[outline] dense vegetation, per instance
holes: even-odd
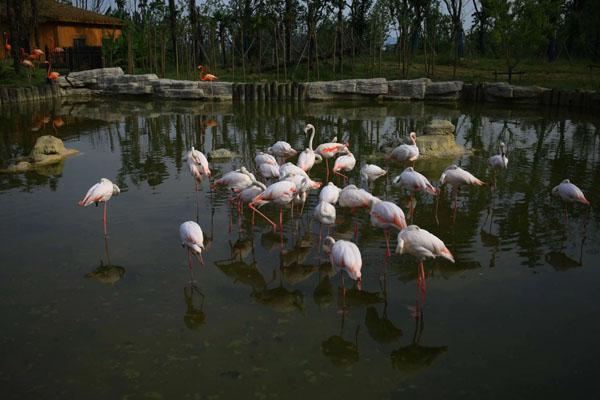
[[[126,20],[123,36],[114,41],[106,40],[105,52],[107,64],[121,66],[130,72],[154,72],[162,76],[186,78],[197,77],[196,65],[202,64],[222,79],[238,80],[259,79],[279,79],[311,80],[361,76],[384,76],[390,78],[406,78],[418,76],[472,80],[492,80],[491,70],[503,72],[525,70],[524,82],[541,83],[549,79],[556,86],[586,87],[597,85],[600,69],[587,67],[600,61],[600,0],[315,0],[205,0],[72,0],[73,5],[102,11]],[[7,0],[8,4],[31,2],[33,7],[21,3],[14,11],[30,15],[36,0]],[[31,15],[15,17],[15,26],[20,21],[26,24]]]

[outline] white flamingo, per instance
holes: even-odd
[[[496,170],[506,169],[508,164],[508,159],[506,155],[506,146],[502,141],[500,144],[500,154],[494,155],[488,158],[488,166],[492,169],[493,179],[493,184],[495,188],[496,176]]]
[[[400,162],[405,162],[409,161],[414,163],[419,157],[419,149],[416,143],[416,132],[411,132],[409,136],[413,144],[402,144],[393,149],[389,156],[390,159]]]
[[[333,182],[329,182],[328,184],[324,186],[319,195],[319,201],[324,201],[334,205],[337,203],[342,189],[336,186]]]
[[[201,227],[194,221],[186,221],[180,225],[179,232],[182,245],[186,250],[188,254],[188,267],[190,272],[192,272],[192,260],[191,258],[192,254],[196,257],[201,265],[205,265],[202,256],[202,252],[204,249],[204,236]]]
[[[388,201],[381,201],[378,197],[373,197],[372,202],[372,206],[370,212],[370,218],[373,226],[383,229],[386,241],[386,258],[391,255],[389,243],[389,228],[395,228],[399,230],[406,228],[406,222],[404,213],[400,207],[393,203]]]
[[[458,190],[463,186],[472,185],[481,186],[486,184],[467,171],[455,165],[451,165],[445,169],[440,178],[440,185],[448,184],[453,187],[454,197],[454,209],[456,210],[457,206],[457,202]]]
[[[454,263],[455,261],[452,253],[448,250],[443,241],[436,236],[423,229],[415,225],[411,225],[398,232],[396,254],[410,254],[417,258],[419,262],[418,282],[418,286],[424,294],[425,290],[425,275],[423,263],[424,259],[442,257]]]
[[[285,180],[274,183],[266,188],[263,193],[256,196],[249,204],[249,208],[256,212],[266,220],[273,226],[274,231],[276,231],[276,224],[264,214],[257,209],[257,206],[260,207],[265,204],[272,203],[280,207],[280,216],[279,221],[281,230],[283,230],[283,219],[282,214],[283,207],[292,201],[297,191],[296,186],[293,182]]]
[[[267,163],[264,163],[259,165],[259,171],[261,175],[263,178],[268,179],[279,179],[280,177],[280,170],[278,166],[276,165],[271,164]]]
[[[385,176],[387,172],[386,170],[374,164],[366,164],[361,167],[360,173],[361,179],[366,182],[367,186],[379,178]]]
[[[197,150],[192,146],[191,150],[187,153],[188,164],[190,159],[198,165],[200,173],[206,176],[210,179],[211,173],[209,166],[209,163],[205,155],[201,151]]]
[[[340,270],[340,280],[343,289],[343,276],[342,271],[345,271],[352,280],[356,281],[359,291],[362,287],[362,276],[361,272],[362,266],[362,257],[359,249],[353,242],[342,240],[336,240],[330,236],[329,236],[324,239],[323,249],[330,257],[330,261],[332,265],[336,270]]]
[[[303,151],[299,155],[297,163],[297,166],[306,172],[308,172],[314,165],[317,159],[323,159],[320,155],[316,154],[313,148],[313,141],[315,134],[315,127],[311,124],[307,124],[304,129],[305,134],[309,134],[307,133],[311,131],[310,135],[308,147]]]
[[[271,154],[282,159],[284,159],[295,156],[298,152],[294,149],[292,147],[288,142],[282,141],[278,141],[267,149],[267,153]]]
[[[104,234],[107,235],[107,203],[113,195],[117,196],[120,192],[120,188],[115,184],[106,178],[101,178],[99,182],[94,185],[89,189],[84,197],[78,204],[84,207],[94,203],[97,207],[99,203],[103,203],[103,207],[104,209],[103,214]]]
[[[438,191],[429,181],[425,176],[414,170],[414,167],[407,167],[402,173],[393,179],[392,184],[397,187],[400,187],[408,191],[411,194],[409,215],[412,217],[414,209],[413,205],[414,201],[414,194],[417,192],[425,192],[433,195],[437,195]]]
[[[559,185],[555,186],[552,190],[552,195],[560,198],[564,204],[564,209],[565,223],[568,223],[568,216],[567,203],[575,203],[577,202],[586,205],[590,206],[590,203],[585,196],[581,189],[575,185],[571,183],[569,179],[564,179]]]
[[[327,181],[329,178],[329,172],[330,174],[329,165],[329,159],[334,157],[338,154],[345,154],[349,153],[349,149],[348,149],[347,145],[341,143],[333,142],[325,143],[320,145],[315,149],[315,153],[320,155],[321,157],[325,159],[326,163],[327,173]]]
[[[263,164],[271,164],[277,166],[278,164],[276,159],[270,154],[262,152],[257,152],[256,156],[255,157],[255,163],[257,167]]]
[[[348,180],[348,176],[344,175],[339,171],[348,172],[353,170],[356,164],[356,160],[354,156],[350,151],[348,154],[338,157],[335,162],[332,171],[335,174],[342,177],[346,181]]]
[[[329,233],[329,227],[335,224],[336,218],[336,210],[334,206],[330,203],[325,201],[320,201],[315,208],[313,215],[315,219],[319,221],[320,225],[320,231],[319,242],[321,241],[322,233],[322,226],[326,225],[328,229],[328,235]]]

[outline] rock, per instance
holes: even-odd
[[[424,135],[454,135],[455,130],[455,126],[449,121],[445,120],[439,120],[435,119],[426,125],[424,129]]]
[[[448,81],[446,82],[432,82],[427,85],[425,98],[432,100],[459,100],[461,91],[462,90],[463,82],[459,81]]]
[[[467,153],[466,149],[462,146],[457,144],[453,135],[423,135],[421,136],[417,136],[417,145],[419,148],[420,154],[420,158],[431,158],[454,157]]]
[[[333,93],[329,90],[326,82],[308,82],[304,84],[305,90],[305,95],[307,100],[324,100],[333,99]]]
[[[370,96],[374,96],[385,95],[388,93],[388,84],[386,78],[374,78],[372,79],[360,79],[356,80],[356,93],[360,95]]]
[[[153,94],[154,91],[153,84],[160,79],[156,74],[142,74],[140,75],[126,75],[106,76],[98,79],[98,89],[100,89],[107,94],[143,95]]]
[[[321,82],[308,82],[304,84],[306,99],[311,100],[349,99],[365,97],[373,97],[388,94],[388,85],[385,78],[375,78],[373,79],[355,79]]]
[[[422,100],[425,98],[427,86],[431,83],[431,80],[427,78],[420,78],[422,79],[406,80],[397,80],[388,82],[388,92],[385,97],[386,99],[409,100]]]
[[[199,88],[203,90],[206,97],[210,99],[221,100],[231,100],[233,96],[233,83],[229,82],[209,82],[199,81],[197,83]]]
[[[112,77],[123,76],[124,74],[120,66],[115,68],[102,68],[69,73],[64,81],[59,79],[59,85],[67,84],[71,87],[82,87],[95,88],[98,83],[98,81],[107,77]]]
[[[30,155],[33,160],[35,166],[39,166],[46,165],[62,161],[65,158],[70,155],[78,153],[77,150],[65,148],[64,143],[60,139],[50,135],[46,135],[38,138]]]
[[[1,172],[6,173],[21,173],[26,172],[32,169],[32,164],[26,161],[21,161],[16,164],[10,165],[5,169],[1,170]]]
[[[507,100],[513,98],[513,87],[505,82],[499,82],[495,83],[489,83],[484,86],[484,92],[485,100],[494,102]]]
[[[541,104],[546,93],[551,91],[550,89],[544,88],[537,86],[513,86],[513,97],[514,101],[521,103],[536,104]]]
[[[230,159],[236,156],[237,155],[233,152],[229,150],[224,148],[219,148],[221,149],[216,149],[209,152],[208,157],[211,159]]]
[[[159,79],[152,82],[153,92],[158,97],[180,99],[201,99],[205,98],[205,93],[199,86],[199,82],[193,81],[181,81],[166,79]]]

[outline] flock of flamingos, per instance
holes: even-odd
[[[268,182],[272,182],[267,186],[245,167],[226,173],[211,183],[211,189],[225,186],[232,194],[228,201],[240,211],[245,204],[252,210],[252,225],[256,213],[272,225],[274,231],[283,229],[283,207],[301,207],[301,216],[310,190],[320,189],[319,201],[313,212],[313,217],[328,229],[336,223],[336,206],[348,208],[369,210],[372,225],[383,230],[386,242],[386,258],[391,256],[389,234],[390,228],[398,231],[395,253],[413,255],[418,261],[417,287],[424,295],[426,287],[423,260],[440,257],[454,263],[453,254],[438,237],[415,225],[407,225],[404,211],[393,202],[381,200],[367,190],[348,183],[342,189],[329,180],[330,172],[341,177],[347,183],[346,173],[356,168],[356,160],[347,143],[339,143],[336,138],[313,149],[314,125],[308,124],[303,131],[309,138],[307,148],[300,153],[285,141],[278,141],[264,152],[257,152],[255,159],[256,171]],[[454,210],[457,208],[457,192],[462,187],[470,185],[482,186],[486,184],[467,171],[452,164],[443,171],[437,188],[411,166],[393,179],[393,185],[411,193],[411,200],[408,212],[412,220],[414,194],[420,192],[436,196],[444,184],[450,185],[454,194]],[[340,271],[340,280],[343,288],[343,270],[356,284],[357,288],[361,290],[362,270],[362,257],[359,247],[353,242],[320,236],[319,242],[334,268]],[[189,269],[192,273],[192,256],[196,257],[199,263],[203,265],[204,238],[202,228],[194,221],[186,221],[180,225],[179,231],[182,244],[187,252]],[[111,197],[120,193],[120,189],[108,179],[104,178],[91,187],[78,205],[85,206],[100,203],[104,204],[104,234],[107,235],[106,216],[106,204]],[[552,189],[552,194],[564,202],[564,217],[567,222],[567,203],[590,204],[579,188],[566,179]],[[187,164],[196,184],[196,190],[204,178],[212,179],[208,161],[204,154],[193,148],[187,154]],[[410,144],[401,144],[392,150],[386,159],[401,163],[414,163],[420,155],[416,142],[416,135],[413,131],[410,135]],[[361,180],[367,188],[377,179],[385,175],[387,171],[374,164],[364,164],[360,171]],[[492,172],[494,182],[496,171],[507,168],[508,160],[504,143],[500,143],[500,153],[489,158],[488,165]],[[327,165],[327,185],[312,180],[308,173],[315,164],[324,159]],[[268,203],[279,207],[279,224],[274,222],[259,210]],[[297,156],[296,164],[284,161]],[[331,169],[329,160],[336,158]],[[355,239],[358,230],[355,224]]]

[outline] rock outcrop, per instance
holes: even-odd
[[[444,120],[434,119],[425,126],[423,133],[425,135],[454,135],[455,130],[455,126],[448,120]]]
[[[373,79],[354,79],[333,81],[315,82],[308,82],[304,84],[305,88],[305,95],[307,100],[353,99],[369,98],[382,96],[388,94],[388,81],[384,78],[375,78]]]
[[[61,139],[55,137],[50,135],[46,135],[38,138],[30,155],[23,159],[17,160],[17,162],[0,171],[6,173],[23,173],[35,169],[61,163],[69,156],[78,153],[78,151],[74,149],[67,149]]]
[[[417,135],[417,145],[419,148],[421,158],[436,158],[455,157],[460,156],[466,153],[466,149],[462,146],[456,143],[454,134],[455,128],[453,124],[449,121],[441,120],[433,120],[424,127],[424,135]]]
[[[236,153],[224,148],[219,148],[221,149],[216,149],[209,152],[208,157],[210,159],[230,159],[235,157]]]
[[[463,86],[463,82],[459,81],[448,81],[446,82],[432,82],[428,84],[426,88],[425,99],[429,100],[448,101],[457,101],[460,97]]]
[[[431,80],[427,78],[420,78],[422,79],[388,81],[388,92],[385,97],[386,99],[401,100],[424,100],[426,94],[427,86],[431,84]]]

